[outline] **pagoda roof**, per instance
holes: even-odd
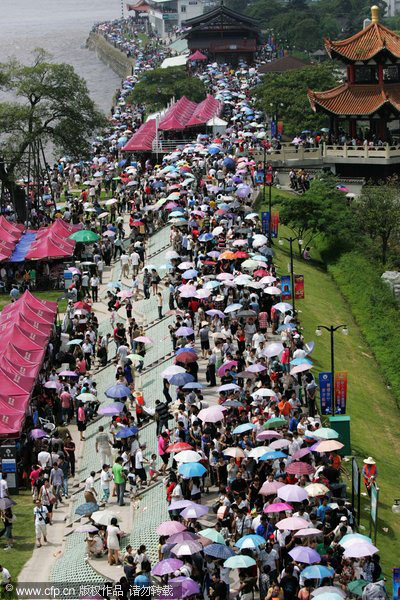
[[[347,82],[333,89],[321,92],[315,92],[308,89],[308,97],[312,108],[315,112],[319,109],[325,112],[337,115],[371,115],[385,105],[391,105],[396,111],[400,111],[400,83],[384,84],[351,84]]]
[[[258,21],[243,14],[235,11],[221,4],[215,8],[203,14],[183,22],[183,27],[195,27],[211,25],[215,22],[220,28],[224,28],[228,25],[244,26],[244,27],[259,31]]]
[[[327,52],[331,58],[342,58],[352,61],[363,61],[370,60],[382,51],[387,51],[396,58],[400,58],[400,36],[383,25],[378,22],[372,22],[364,29],[350,37],[344,40],[338,41],[332,41],[329,39],[325,39],[325,47]]]

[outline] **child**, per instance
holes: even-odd
[[[134,467],[131,466],[127,477],[130,485],[130,496],[131,498],[135,498],[137,490],[136,477],[135,471]]]
[[[104,464],[102,468],[100,480],[101,482],[101,489],[103,493],[103,495],[101,499],[101,502],[108,503],[110,494],[110,483],[112,480],[112,476],[109,470],[109,465],[105,464]]]
[[[158,475],[158,471],[156,469],[156,462],[157,458],[156,454],[152,454],[149,463],[149,472],[150,478],[149,483],[151,483],[152,482],[154,477],[154,481],[156,480]]]

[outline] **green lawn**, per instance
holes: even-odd
[[[386,577],[390,580],[392,568],[398,566],[398,558],[400,554],[400,518],[391,511],[393,499],[399,496],[398,479],[398,472],[400,461],[400,436],[398,427],[399,413],[395,400],[386,386],[377,365],[352,316],[351,311],[334,282],[322,265],[308,263],[296,256],[295,265],[295,272],[305,276],[305,299],[296,302],[306,341],[316,340],[316,348],[312,356],[315,365],[314,374],[316,378],[319,371],[330,370],[330,339],[328,331],[318,338],[314,335],[317,325],[332,325],[347,324],[350,334],[346,337],[339,332],[335,334],[335,369],[348,371],[348,389],[347,412],[351,418],[351,445],[360,465],[365,457],[372,455],[377,462],[379,473],[378,481],[380,489],[378,532],[377,544],[381,551],[381,560]],[[286,247],[282,248],[275,242],[276,260],[280,274],[287,274],[289,260],[288,245],[285,241]],[[362,497],[362,532],[368,535],[369,525],[368,498]],[[285,227],[280,227],[281,236],[290,233]]]
[[[17,578],[24,565],[31,557],[34,546],[35,537],[34,533],[33,512],[34,507],[31,492],[25,491],[12,497],[16,502],[16,506],[13,507],[13,512],[17,518],[13,526],[13,531],[14,541],[12,550],[8,551],[4,551],[5,543],[3,536],[0,549],[0,563],[10,571],[13,580],[16,581]]]
[[[58,299],[64,295],[64,290],[55,290],[51,291],[33,291],[33,294],[40,299],[52,301],[56,303]],[[0,295],[0,311],[5,307],[4,306],[10,303],[10,298],[8,294],[3,294],[5,295]],[[58,306],[60,314],[61,313],[65,312],[67,305],[67,300],[59,300]]]

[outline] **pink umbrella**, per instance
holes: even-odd
[[[336,440],[325,440],[316,444],[315,447],[316,451],[320,453],[326,452],[330,452],[342,449],[344,445]]]
[[[282,530],[294,531],[306,528],[310,524],[307,520],[300,517],[290,517],[283,519],[276,523],[276,527]]]
[[[196,293],[196,297],[199,299],[204,299],[208,298],[211,294],[212,293],[211,290],[205,289],[198,289]]]
[[[172,535],[167,538],[166,543],[171,544],[175,544],[180,543],[185,541],[189,541],[198,540],[198,536],[188,531],[182,531],[184,532],[177,533]]]
[[[288,447],[289,445],[289,441],[285,439],[279,439],[275,441],[274,441],[269,444],[269,449],[276,450],[277,450]]]
[[[293,506],[289,504],[285,503],[274,503],[265,507],[264,506],[263,512],[268,514],[271,513],[275,513],[289,511],[293,510]]]
[[[174,573],[174,571],[180,569],[184,564],[182,560],[170,558],[169,559],[165,559],[158,562],[152,570],[151,573],[157,576],[161,576],[169,574]]]
[[[44,385],[45,388],[50,389],[58,389],[61,385],[61,384],[55,381],[47,381]]]
[[[133,296],[133,292],[129,290],[122,290],[116,294],[118,298],[124,299],[129,298]]]
[[[179,543],[172,547],[171,552],[177,556],[189,556],[202,551],[204,549],[200,543],[193,541],[187,541]]]
[[[191,518],[192,519],[197,519],[207,514],[209,509],[208,506],[194,503],[190,506],[189,506],[182,510],[181,515],[183,518],[187,519]]]
[[[223,377],[225,375],[226,371],[232,368],[233,367],[238,365],[238,362],[236,361],[229,361],[220,366],[217,372],[217,373],[219,377]]]
[[[286,469],[286,472],[290,474],[303,475],[309,475],[313,473],[314,473],[315,469],[309,464],[304,462],[293,462],[288,465]]]
[[[217,405],[213,405],[213,406],[203,409],[197,415],[200,420],[204,422],[216,423],[222,421],[224,418],[224,410],[221,406]]]
[[[297,537],[307,537],[323,535],[323,531],[320,530],[316,528],[312,528],[311,527],[303,529],[302,529],[298,531],[294,534],[296,538]]]
[[[159,536],[169,536],[186,530],[186,527],[181,523],[177,521],[165,521],[159,525],[156,531]]]
[[[247,245],[248,241],[243,239],[238,239],[240,240],[236,240],[231,244],[234,246],[238,247],[242,246]]]
[[[264,292],[270,295],[279,295],[283,292],[282,291],[280,288],[274,286],[272,286],[264,289]]]
[[[219,273],[221,274],[217,275],[216,279],[221,281],[228,280],[233,280],[234,278],[234,276],[232,274],[228,273]]]
[[[272,430],[268,430],[270,431],[263,431],[257,434],[256,439],[259,441],[263,441],[274,438],[282,438],[282,433]]]
[[[292,455],[292,458],[295,460],[300,460],[307,455],[311,453],[312,452],[308,449],[310,448],[302,448],[296,452]]]
[[[180,510],[189,506],[193,504],[193,502],[189,500],[177,500],[177,501],[170,502],[172,503],[168,506],[168,511],[175,510]]]
[[[266,481],[262,486],[259,492],[259,494],[266,496],[273,495],[277,493],[280,488],[285,487],[286,487],[284,483],[276,481]]]
[[[302,364],[296,366],[291,369],[290,374],[293,375],[298,374],[302,372],[310,370],[312,367],[313,369],[313,365],[307,364]]]
[[[244,458],[245,456],[243,450],[237,447],[230,447],[232,448],[227,448],[222,451],[225,456],[229,456],[235,458]]]
[[[140,342],[146,344],[153,344],[153,342],[149,337],[145,336],[137,336],[139,337],[135,338],[135,342]]]
[[[285,485],[277,491],[277,495],[281,498],[287,502],[301,502],[305,500],[308,496],[307,491],[303,488],[297,485]],[[308,525],[306,523],[305,527]]]
[[[60,371],[59,376],[66,377],[79,377],[79,374],[74,371],[65,370],[61,372]]]

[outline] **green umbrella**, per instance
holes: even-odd
[[[208,528],[198,532],[200,536],[201,536],[210,540],[215,543],[224,544],[225,544],[225,540],[223,536],[217,531],[213,528]]]
[[[347,587],[350,593],[351,593],[357,596],[362,596],[363,591],[364,587],[368,584],[368,582],[362,579],[361,579],[350,582]]]
[[[267,421],[264,426],[267,429],[273,429],[287,425],[288,425],[286,419],[282,418],[272,418]]]
[[[144,357],[140,355],[136,354],[131,354],[126,357],[129,359],[135,361],[143,361],[144,359]]]
[[[77,242],[86,243],[91,243],[99,240],[100,236],[92,231],[90,230],[81,230],[74,233],[70,236],[69,237],[73,240]]]

